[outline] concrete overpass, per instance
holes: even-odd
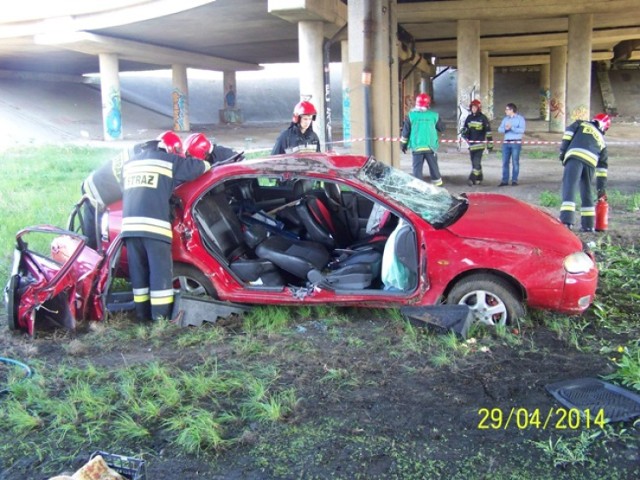
[[[640,7],[638,0],[572,0],[532,0],[507,3],[495,0],[240,0],[87,0],[79,1],[15,3],[0,21],[0,69],[5,75],[48,76],[78,80],[83,73],[101,72],[105,139],[119,138],[119,72],[170,68],[173,72],[174,130],[189,130],[187,67],[223,71],[225,88],[235,85],[235,71],[261,69],[260,64],[297,62],[301,64],[300,95],[309,95],[320,110],[324,110],[325,88],[323,58],[343,62],[343,104],[347,106],[345,132],[353,137],[376,137],[394,135],[404,107],[418,91],[430,89],[430,79],[436,75],[436,64],[458,68],[458,102],[466,105],[471,98],[481,98],[486,106],[492,106],[493,68],[499,66],[540,65],[541,105],[548,110],[551,131],[561,131],[568,120],[588,116],[592,61],[598,61],[606,68],[640,58]],[[364,144],[380,157],[396,162],[399,154],[390,144]],[[322,129],[326,118],[321,118],[318,126]]]

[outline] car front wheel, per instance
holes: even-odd
[[[174,289],[178,289],[183,293],[192,296],[209,296],[217,299],[216,291],[210,280],[199,270],[192,266],[180,263],[176,263],[173,267],[173,283]]]
[[[447,298],[447,303],[466,305],[470,308],[474,317],[474,321],[491,326],[511,324],[515,320],[524,316],[525,308],[517,292],[505,279],[489,274],[479,274],[470,276],[459,281],[452,289]]]

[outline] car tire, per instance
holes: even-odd
[[[173,267],[173,284],[175,289],[179,289],[184,294],[192,296],[209,296],[217,299],[217,293],[210,280],[199,270],[193,266],[181,263],[175,263]]]
[[[462,279],[452,288],[447,298],[447,303],[465,305],[469,306],[474,317],[474,323],[480,323],[492,326],[513,324],[516,319],[525,316],[525,308],[518,293],[505,279],[489,274],[477,274]]]

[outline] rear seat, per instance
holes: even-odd
[[[255,285],[276,286],[283,286],[285,281],[275,265],[268,260],[257,258],[253,255],[252,248],[247,244],[245,232],[243,226],[231,208],[224,192],[207,195],[199,201],[194,210],[194,216],[198,224],[204,243],[226,261],[232,271],[244,282]]]

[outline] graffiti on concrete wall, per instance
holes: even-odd
[[[109,92],[107,104],[103,106],[105,126],[104,130],[107,137],[107,139],[118,139],[122,138],[122,124],[121,101],[120,90],[113,86]]]
[[[184,131],[188,129],[186,123],[186,115],[187,101],[185,93],[178,88],[174,88],[172,95],[173,103],[173,117],[174,125],[173,127],[174,131]]]
[[[573,122],[577,120],[588,120],[589,116],[589,110],[587,106],[585,105],[580,105],[571,111],[570,116],[571,122]]]
[[[345,86],[342,92],[343,126],[343,138],[345,147],[350,146],[351,134],[351,121],[350,106],[351,108],[350,99],[350,88]]]
[[[540,105],[540,109],[539,111],[541,119],[549,121],[550,107],[550,102],[551,94],[550,89],[546,88],[541,88],[539,92]]]

